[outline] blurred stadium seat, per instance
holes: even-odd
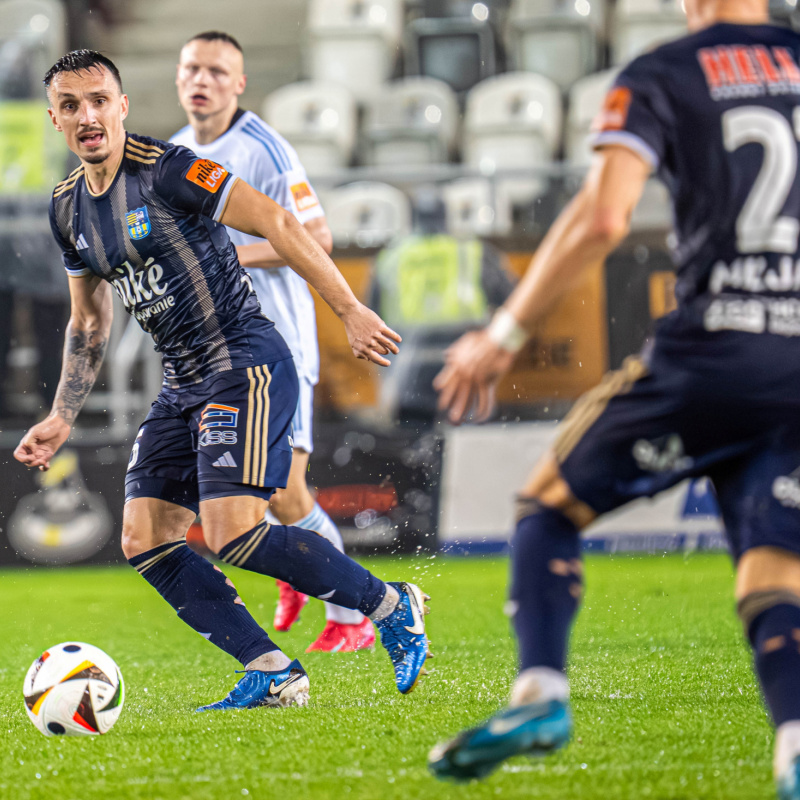
[[[17,99],[41,98],[41,78],[66,48],[65,17],[62,4],[53,0],[0,0],[0,99]]]
[[[623,64],[650,48],[686,34],[686,18],[682,8],[682,0],[617,0],[614,22],[613,45],[613,63]]]
[[[268,96],[263,105],[263,118],[292,144],[307,172],[313,175],[347,167],[351,161],[356,138],[357,110],[355,100],[347,88],[342,85],[310,81],[305,81],[284,86]]]
[[[384,246],[396,236],[408,234],[411,229],[411,204],[408,198],[401,190],[385,183],[361,181],[322,193],[321,199],[334,239],[334,246],[342,248],[356,247],[365,248],[375,248]]]
[[[405,74],[428,76],[445,82],[456,92],[461,94],[468,91],[479,82],[497,73],[497,59],[495,33],[491,24],[471,18],[421,18],[412,21],[406,28],[405,39]]]
[[[558,84],[562,90],[566,90],[577,80],[597,68],[600,34],[604,21],[604,0],[575,0],[569,3],[562,0],[514,0],[511,8],[508,26],[509,49],[514,66],[518,70],[529,71],[546,76]]]
[[[447,230],[455,236],[503,236],[511,233],[512,225],[511,204],[505,192],[505,186],[502,182],[498,184],[484,178],[467,178],[455,179],[444,185],[442,191],[445,207]]]
[[[546,77],[518,71],[488,79],[474,88],[468,95],[464,121],[463,150],[465,162],[488,176],[500,170],[525,170],[547,165],[555,158],[560,145],[562,112],[559,88]],[[519,204],[532,200],[546,190],[548,181],[535,177],[502,177],[498,180],[512,203]]]
[[[458,103],[453,92],[446,83],[431,78],[409,77],[386,85],[379,96],[366,106],[363,132],[367,145],[367,162],[377,166],[421,165],[448,161],[455,145],[459,119]]]
[[[310,0],[308,16],[310,43],[308,51],[310,76],[313,80],[345,84],[359,101],[366,101],[378,92],[382,84],[392,76],[402,34],[403,12],[402,0]]]

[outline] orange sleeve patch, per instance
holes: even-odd
[[[632,97],[630,89],[623,87],[615,87],[608,92],[602,109],[595,119],[592,125],[593,133],[622,130],[625,126]]]
[[[223,167],[208,159],[199,159],[192,164],[185,178],[213,194],[217,192],[220,187],[229,173]]]
[[[304,211],[309,209],[318,204],[318,200],[307,182],[302,182],[292,185],[290,188],[295,203],[299,211]]]

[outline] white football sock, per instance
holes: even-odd
[[[340,552],[344,552],[344,547],[341,535],[336,525],[321,507],[316,502],[313,508],[307,516],[292,524],[297,527],[313,531],[324,537],[336,547]],[[365,617],[356,609],[350,609],[325,602],[326,619],[343,625],[359,625]]]
[[[399,602],[400,598],[399,592],[393,586],[386,584],[386,593],[383,599],[377,609],[369,615],[370,619],[374,622],[380,621],[390,615],[396,608]]]
[[[569,697],[569,686],[565,675],[559,671],[548,667],[536,667],[524,670],[519,674],[512,688],[510,703],[511,707],[537,702],[546,702],[552,700],[559,700],[566,701]]]
[[[790,720],[779,726],[776,731],[774,757],[773,765],[774,775],[776,779],[788,769],[791,763],[800,753],[800,720]]]
[[[281,650],[276,650],[265,654],[253,660],[245,666],[245,670],[257,670],[271,672],[285,669],[292,661]]]

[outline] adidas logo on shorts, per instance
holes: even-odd
[[[235,468],[238,466],[230,452],[226,451],[217,461],[213,462],[212,466],[223,468],[221,467]]]

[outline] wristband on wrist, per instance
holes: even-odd
[[[487,329],[487,334],[490,340],[503,349],[515,354],[523,347],[528,338],[528,334],[507,309],[500,307],[495,313]]]

